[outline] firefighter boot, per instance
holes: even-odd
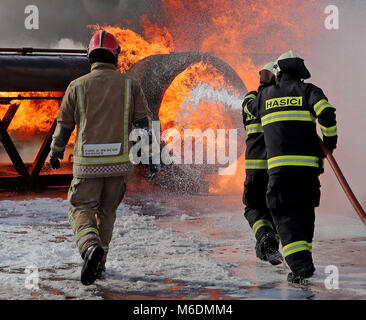
[[[262,249],[262,247],[260,243],[260,241],[257,241],[255,246],[255,250],[257,258],[258,258],[263,261],[267,261],[267,258]]]
[[[106,278],[105,275],[106,269],[105,265],[106,261],[106,253],[105,253],[102,259],[99,263],[97,267],[97,269],[96,278],[100,280],[104,280]]]
[[[268,261],[269,263],[273,265],[277,265],[283,262],[283,258],[279,251],[278,252],[279,247],[279,243],[276,238],[274,233],[272,232],[268,232],[263,235],[257,243],[256,246],[256,254],[258,258],[264,261]]]
[[[307,284],[307,279],[311,277],[314,274],[315,270],[314,266],[312,264],[311,266],[305,267],[295,272],[291,272],[288,274],[287,281],[290,283],[298,284],[302,285]]]
[[[98,266],[96,274],[96,279],[100,280],[104,280],[106,279],[105,272],[106,271],[105,267],[100,267]]]
[[[104,250],[98,244],[94,244],[87,249],[83,256],[84,262],[81,273],[81,283],[84,285],[90,285],[94,283],[97,278],[97,267],[99,263],[102,259],[104,254]]]

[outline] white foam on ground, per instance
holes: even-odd
[[[98,281],[88,288],[80,284],[80,273],[82,261],[77,250],[67,216],[68,204],[67,200],[42,198],[31,201],[0,201],[0,299],[64,299],[68,297],[76,299],[102,299],[113,291],[123,295],[148,295],[157,296],[178,285],[183,284],[184,288],[179,290],[180,294],[187,292],[188,297],[211,298],[205,291],[208,287],[225,291],[231,297],[239,298],[257,297],[257,291],[247,292],[242,286],[254,286],[260,284],[267,286],[269,291],[259,291],[260,297],[283,298],[283,294],[289,298],[306,298],[301,291],[287,289],[279,295],[277,284],[286,285],[285,280],[286,270],[277,270],[262,262],[258,262],[254,253],[254,237],[240,209],[221,208],[218,204],[222,202],[219,198],[213,203],[205,203],[202,198],[188,200],[178,199],[169,204],[169,209],[178,212],[172,216],[159,218],[143,215],[142,206],[122,204],[119,208],[107,266],[107,281]],[[363,266],[361,262],[354,268],[351,260],[356,259],[358,251],[353,254],[348,252],[350,247],[356,250],[362,250],[362,242],[358,241],[356,247],[350,242],[338,241],[339,251],[331,244],[320,240],[354,239],[365,235],[364,227],[351,212],[343,215],[330,214],[319,210],[317,216],[314,244],[315,262],[320,273],[328,263],[339,265],[341,275],[355,273],[353,277],[347,277],[342,280],[342,284],[348,291],[347,298],[351,287],[355,295],[364,297],[364,286],[353,284],[362,279],[364,272],[356,269]],[[26,287],[28,277],[35,274],[26,274],[27,267],[37,266],[39,275],[39,290]],[[188,204],[192,205],[202,213],[193,220],[187,218],[192,210],[185,211],[181,209]],[[151,211],[164,210],[166,203],[163,197],[160,202],[156,199]],[[316,279],[324,292],[323,279],[326,275],[319,274]],[[344,254],[349,254],[350,264],[345,263]],[[148,209],[149,200],[145,202],[144,209]],[[326,292],[324,296],[331,297],[330,293]]]
[[[37,199],[32,201],[0,201],[0,283],[0,299],[29,299],[32,292],[37,292],[37,298],[55,299],[67,296],[83,299],[100,298],[96,293],[95,285],[84,288],[79,281],[82,260],[77,250],[67,216],[68,201],[60,199]],[[205,285],[212,285],[219,288],[230,288],[250,282],[232,277],[228,269],[236,266],[234,264],[215,261],[208,256],[216,243],[207,239],[180,236],[172,229],[161,229],[156,225],[155,217],[140,215],[140,207],[122,204],[119,208],[107,266],[108,270],[108,279],[102,286],[118,285],[119,289],[126,292],[143,290],[149,287],[166,287],[165,279]],[[24,287],[28,275],[24,271],[31,266],[38,267],[41,288],[49,287],[61,291],[63,295],[52,294],[45,290],[30,290]],[[55,277],[63,281],[51,281]]]

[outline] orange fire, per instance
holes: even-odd
[[[236,162],[224,170],[231,170],[231,168],[236,169],[236,173],[233,175],[209,175],[206,179],[210,185],[209,189],[210,193],[219,194],[233,194],[242,192],[244,183],[245,175],[245,153],[237,156],[239,156]]]
[[[165,92],[159,112],[159,119],[161,123],[162,132],[168,129],[176,129],[184,136],[184,129],[199,129],[203,132],[209,129],[234,129],[232,120],[227,111],[229,107],[221,102],[206,98],[199,97],[195,102],[192,93],[192,89],[196,88],[203,83],[209,84],[212,90],[220,90],[224,88],[232,92],[235,90],[229,87],[225,82],[225,76],[210,65],[202,62],[192,65],[179,75],[176,78]],[[206,177],[210,185],[210,192],[215,193],[222,193],[226,188],[221,176],[214,175]],[[216,134],[212,137],[206,136],[205,141],[205,147],[213,143],[217,151],[218,148],[216,140],[210,141],[209,138],[216,139]],[[242,181],[244,172],[243,167],[239,165],[235,180]],[[229,142],[226,130],[225,148],[227,151]],[[233,179],[232,175],[231,177],[225,179],[228,181]],[[240,187],[234,188],[234,190],[240,190]],[[169,139],[166,139],[165,143],[169,143]]]
[[[291,49],[305,54],[309,53],[309,44],[320,31],[324,29],[323,24],[324,18],[323,14],[325,6],[323,0],[311,0],[307,1],[293,0],[240,1],[234,0],[199,0],[195,1],[177,0],[162,0],[167,18],[167,28],[173,36],[177,51],[192,51],[209,52],[225,61],[235,69],[249,90],[255,90],[258,85],[258,68],[262,67],[252,59],[257,55],[262,55],[266,61],[258,63],[263,64],[278,57],[281,53]]]
[[[16,98],[10,103],[19,105],[19,107],[15,114],[15,115],[10,124],[8,131],[16,134],[17,139],[24,141],[27,141],[31,139],[33,135],[48,132],[59,109],[59,102],[56,100],[17,100]],[[0,92],[0,97],[16,97],[19,95],[23,97],[63,97],[63,92]],[[0,107],[0,119],[3,119],[10,105],[2,105]]]
[[[158,24],[151,23],[146,17],[141,17],[144,31],[141,35],[129,29],[116,26],[90,26],[94,32],[103,29],[112,33],[118,38],[122,49],[118,65],[121,72],[127,71],[138,61],[154,54],[166,54],[176,51],[194,51],[211,53],[228,63],[239,75],[249,90],[255,90],[258,85],[258,70],[264,63],[274,59],[282,52],[292,49],[303,54],[308,53],[307,46],[312,36],[321,28],[323,20],[322,14],[324,9],[322,1],[314,0],[305,1],[287,0],[249,1],[225,0],[199,0],[195,1],[177,0],[162,0],[166,19]],[[215,89],[226,88],[225,77],[211,66],[200,63],[190,67],[178,76],[165,93],[159,114],[163,130],[168,128],[185,129],[232,129],[231,119],[222,103],[203,99],[193,103],[191,93],[201,82],[208,83]],[[8,130],[18,133],[24,139],[36,133],[47,131],[58,110],[58,102],[50,101],[23,101]],[[220,193],[231,192],[241,192],[244,175],[244,156],[242,155],[236,164],[238,168],[237,174],[230,176],[214,176],[208,177],[211,192]],[[9,106],[0,106],[1,119]],[[36,95],[50,95],[58,93],[37,93]],[[260,62],[253,60],[260,54]],[[1,92],[0,96],[9,95]],[[182,113],[182,106],[187,113]]]
[[[162,131],[172,128],[178,129],[181,133],[183,129],[199,129],[203,130],[210,129],[219,129],[230,128],[231,124],[231,120],[225,114],[225,107],[221,104],[217,104],[213,101],[203,100],[198,101],[198,105],[187,104],[192,97],[191,90],[196,87],[201,83],[209,83],[213,89],[220,89],[225,88],[234,90],[226,85],[224,75],[206,63],[200,62],[189,67],[183,72],[177,76],[173,82],[165,92],[159,112],[159,119],[161,123]],[[185,105],[184,112],[181,110],[183,105]]]
[[[95,32],[102,30],[102,29],[115,35],[119,42],[121,47],[121,53],[119,57],[118,65],[121,72],[124,72],[128,70],[139,61],[149,56],[159,54],[167,54],[174,51],[173,39],[166,28],[161,28],[149,22],[144,16],[142,19],[144,26],[144,37],[131,30],[115,26],[104,26],[102,27],[98,25],[93,26],[89,26]]]
[[[314,0],[305,1],[283,0],[254,1],[218,0],[207,1],[203,0],[192,1],[177,0],[162,0],[167,17],[167,26],[174,38],[177,50],[208,52],[222,59],[232,66],[242,79],[248,90],[256,90],[258,83],[258,71],[262,64],[276,58],[281,53],[291,48],[304,54],[309,53],[307,45],[313,35],[321,30],[323,19],[322,15],[324,8],[322,1]],[[230,176],[212,176],[206,177],[210,184],[210,193],[237,193],[242,192],[245,175],[245,158],[243,153],[236,162],[237,174]],[[266,56],[261,60],[268,59],[257,65],[253,59],[257,54]]]
[[[183,129],[200,129],[204,131],[207,129],[232,129],[233,125],[226,112],[226,107],[221,103],[204,99],[199,100],[197,105],[193,105],[189,100],[191,99],[191,90],[196,87],[201,83],[209,83],[212,88],[219,90],[224,88],[231,91],[235,91],[225,83],[225,76],[210,65],[200,62],[189,67],[179,75],[176,78],[166,91],[163,98],[159,112],[159,116],[162,131],[174,128],[183,134]],[[131,68],[135,63],[144,58],[156,54],[166,54],[172,52],[175,47],[171,36],[166,27],[161,28],[151,23],[145,18],[143,18],[144,30],[144,37],[143,37],[128,29],[114,26],[91,26],[96,33],[102,29],[112,33],[116,36],[120,43],[122,49],[118,65],[121,73]],[[221,183],[216,178],[216,174],[215,177],[210,177],[211,191],[222,190],[214,186]],[[238,165],[238,173],[235,177],[238,182],[243,180],[244,174],[243,165]],[[184,112],[182,112],[182,106],[184,106]]]

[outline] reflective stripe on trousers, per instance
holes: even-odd
[[[286,245],[286,246],[283,247],[283,251],[284,257],[286,257],[297,252],[303,251],[307,251],[312,252],[312,243],[309,243],[305,241],[297,241]]]
[[[78,232],[77,231],[76,237],[76,241],[77,241],[82,237],[89,233],[96,233],[94,234],[99,235],[99,233],[97,229],[90,227],[83,229]]]

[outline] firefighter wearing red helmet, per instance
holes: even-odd
[[[66,91],[57,118],[57,124],[51,146],[50,164],[53,168],[58,169],[70,136],[76,125],[77,133],[74,150],[73,178],[68,195],[70,207],[69,212],[69,221],[74,233],[79,251],[84,261],[81,273],[81,282],[85,285],[90,285],[103,275],[107,255],[116,217],[116,211],[124,196],[126,189],[126,179],[134,169],[129,157],[130,142],[128,137],[133,126],[146,129],[150,127],[152,116],[140,84],[135,80],[116,70],[120,46],[114,35],[105,31],[97,32],[91,39],[88,50],[88,57],[91,64],[91,72],[71,82]],[[159,170],[157,166],[152,170]]]
[[[97,33],[91,38],[88,49],[88,57],[90,62],[92,63],[95,61],[96,57],[105,56],[107,60],[114,61],[114,64],[117,64],[118,60],[118,56],[120,53],[121,49],[118,41],[114,35],[105,31],[102,31]]]

